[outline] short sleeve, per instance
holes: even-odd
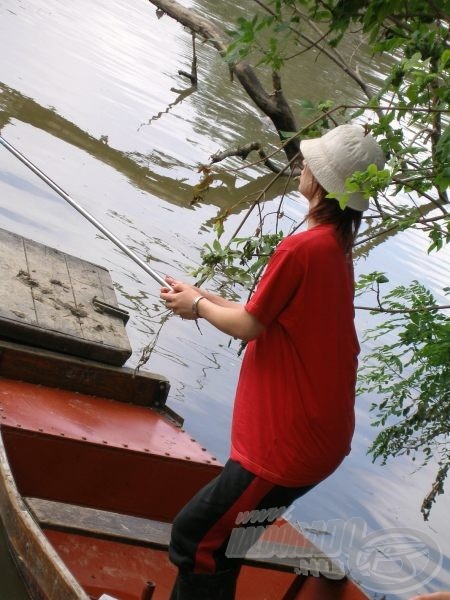
[[[245,307],[247,311],[258,319],[265,327],[275,320],[289,303],[301,284],[303,276],[302,259],[301,261],[302,250],[301,245],[292,246],[286,238],[277,248],[270,260],[253,295]]]

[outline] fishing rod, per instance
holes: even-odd
[[[173,291],[173,289],[164,279],[144,262],[118,238],[104,226],[91,214],[77,202],[48,176],[28,159],[18,150],[8,142],[0,135],[0,143],[17,158],[39,177],[74,208],[86,218],[110,240],[117,246],[129,257],[162,286],[167,288]]]

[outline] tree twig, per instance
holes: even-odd
[[[437,306],[427,307],[411,309],[387,309],[383,307],[354,306],[355,309],[360,310],[364,310],[372,312],[384,313],[391,314],[404,314],[422,312],[429,312],[439,310],[445,310],[450,309],[450,305],[439,305]]]

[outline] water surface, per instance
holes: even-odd
[[[232,234],[251,198],[264,187],[270,176],[258,165],[236,174],[222,173],[202,202],[192,205],[192,186],[199,181],[198,164],[207,163],[212,153],[257,139],[270,146],[276,144],[276,135],[236,82],[230,83],[226,68],[212,48],[199,43],[199,88],[194,93],[177,70],[189,71],[192,52],[190,34],[167,17],[158,19],[150,3],[139,0],[80,0],[75,3],[64,0],[1,0],[0,5],[0,121],[1,133],[160,273],[186,279],[188,271],[199,264],[200,247],[213,239],[212,222],[224,207],[233,206],[224,237]],[[444,585],[450,588],[449,561],[450,547],[448,497],[440,497],[429,522],[424,524],[418,509],[431,483],[436,466],[416,472],[416,466],[404,457],[385,466],[373,465],[365,453],[376,432],[370,425],[370,397],[358,397],[358,423],[351,455],[334,475],[297,503],[294,517],[318,529],[333,520],[363,519],[368,535],[381,529],[380,546],[388,539],[389,528],[411,528],[426,540],[434,539],[441,551],[431,556],[430,575],[443,554],[444,564],[423,588],[433,591]],[[157,284],[5,150],[0,151],[0,226],[108,268],[117,286],[118,301],[131,313],[128,332],[134,351],[129,365],[133,366],[159,330],[162,317]],[[184,417],[186,428],[221,460],[227,459],[233,395],[240,364],[236,343],[203,322],[201,335],[193,324],[173,317],[163,326],[147,369],[165,374],[171,381],[169,404]],[[448,284],[449,250],[428,257],[425,253],[427,242],[416,232],[406,232],[389,239],[357,260],[357,272],[386,271],[392,283],[406,283],[416,278],[425,282],[442,300],[442,288]],[[284,79],[289,98],[325,99],[337,89],[340,98],[358,98],[359,91],[322,58],[288,72]],[[239,3],[198,0],[189,4],[221,22],[253,7],[250,0]],[[286,227],[305,213],[306,207],[292,189],[286,202]],[[411,586],[420,592],[424,576],[412,577],[391,598],[409,598]],[[366,57],[360,68],[374,80],[382,76],[383,67]],[[366,563],[366,575],[350,561],[351,574],[365,584],[377,567]],[[357,313],[359,334],[372,322],[368,313]],[[268,202],[278,203],[283,186],[273,188]],[[402,566],[402,556],[391,561],[393,572]],[[252,232],[258,224],[253,217],[243,231]],[[0,580],[0,598],[7,597]],[[381,560],[383,550],[375,551],[377,560]],[[228,167],[242,164],[231,160]]]

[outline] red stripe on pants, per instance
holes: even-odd
[[[236,519],[239,513],[254,509],[275,484],[256,477],[243,493],[231,506],[212,527],[199,543],[196,551],[195,560],[194,573],[215,573],[215,561],[213,555],[214,551],[218,549],[230,535],[233,528],[236,524]]]

